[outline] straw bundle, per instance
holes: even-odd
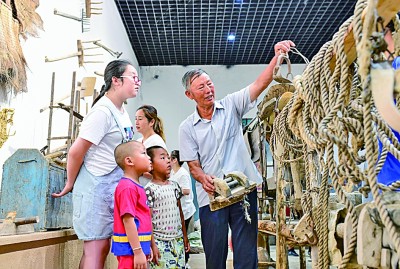
[[[6,141],[10,135],[8,128],[7,129],[8,125],[12,125],[13,123],[13,121],[14,109],[11,109],[5,108],[0,111],[0,149],[2,146]]]
[[[27,90],[26,61],[19,40],[19,29],[20,27],[18,21],[14,19],[11,8],[1,1],[0,2],[0,88],[5,91],[7,89],[11,88],[16,92]]]
[[[38,29],[43,30],[43,22],[39,14],[35,10],[39,5],[39,0],[34,1],[32,0],[14,0],[15,10],[13,9],[14,17],[17,17],[21,27],[20,32],[23,38],[27,39],[27,35],[30,35],[34,37],[38,37]]]

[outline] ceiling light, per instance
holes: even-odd
[[[230,33],[227,38],[228,41],[234,41],[235,39],[235,34],[234,33]]]

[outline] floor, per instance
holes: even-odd
[[[203,253],[199,254],[190,254],[189,264],[191,269],[204,269],[205,267],[205,258]],[[297,257],[289,256],[289,268],[292,269],[299,269],[299,258]],[[227,269],[233,269],[233,256],[231,251],[229,251],[227,261]],[[276,254],[275,250],[275,246],[271,246],[271,255],[275,261]],[[311,265],[311,261],[309,257],[307,255],[307,268],[312,268]],[[298,253],[298,250],[295,251]]]

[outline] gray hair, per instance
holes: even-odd
[[[187,90],[190,88],[192,82],[197,78],[203,74],[207,74],[208,75],[204,70],[200,69],[193,69],[191,70],[186,72],[182,78],[182,84],[186,91]]]

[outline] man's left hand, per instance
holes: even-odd
[[[290,40],[284,40],[286,41],[281,41],[276,44],[275,45],[274,47],[275,55],[279,56],[279,55],[283,53],[287,53],[289,52],[291,47],[295,47],[295,44]]]

